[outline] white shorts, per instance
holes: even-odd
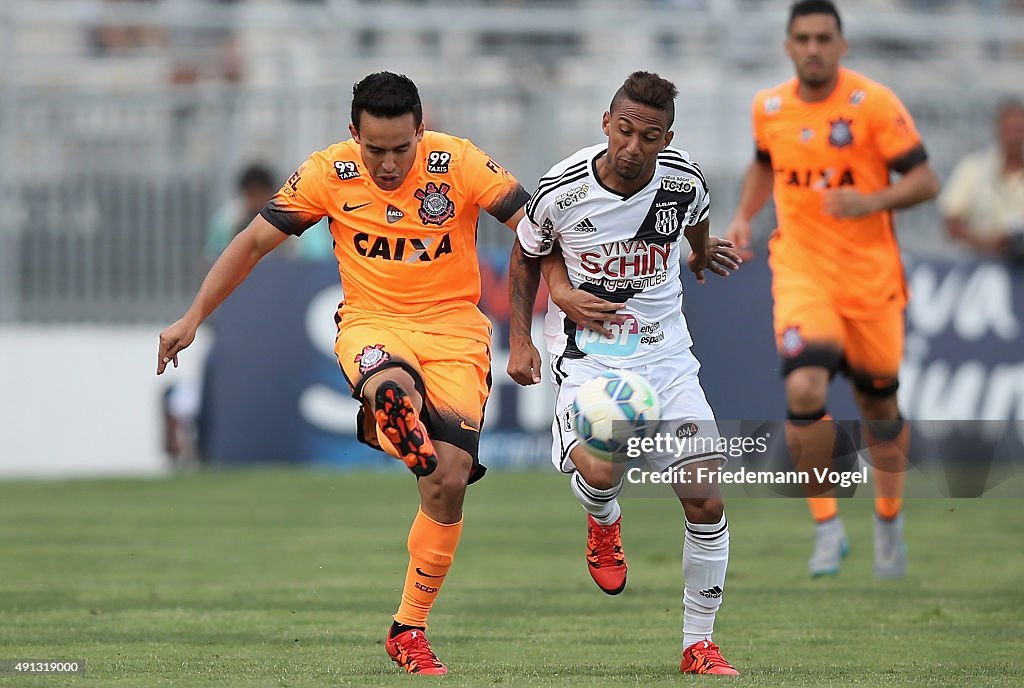
[[[713,413],[700,385],[698,376],[700,364],[688,348],[682,353],[647,364],[639,363],[621,368],[641,375],[650,382],[658,396],[662,409],[658,435],[680,438],[660,452],[649,453],[644,456],[654,470],[660,471],[698,461],[728,459],[721,449],[719,430]],[[587,381],[611,368],[587,358],[575,360],[553,355],[550,362],[555,398],[555,415],[552,426],[553,440],[551,460],[556,469],[569,474],[576,469],[569,454],[580,442],[573,429],[572,405],[578,390]]]

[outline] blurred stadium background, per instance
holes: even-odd
[[[788,0],[533,0],[366,2],[351,0],[38,0],[0,3],[0,331],[3,442],[0,475],[158,473],[166,469],[163,405],[168,384],[199,390],[203,356],[213,341],[208,328],[170,376],[153,376],[157,332],[184,311],[209,263],[204,251],[210,217],[232,196],[237,173],[252,160],[266,162],[282,181],[309,152],[346,137],[351,84],[370,71],[387,69],[408,74],[421,86],[429,126],[470,138],[516,174],[528,189],[552,162],[600,137],[599,120],[613,91],[634,68],[655,70],[680,84],[676,144],[689,150],[707,172],[714,197],[713,229],[723,232],[737,195],[739,174],[752,155],[748,106],[755,91],[790,77],[792,68],[781,51]],[[367,456],[350,443],[350,404],[331,358],[331,309],[339,294],[332,264],[283,260],[266,270],[222,325],[236,342],[206,393],[219,398],[221,435],[211,460],[363,462]],[[943,179],[961,155],[990,141],[993,104],[1024,89],[1024,4],[1018,0],[866,0],[841,4],[851,48],[847,64],[892,86],[912,111]],[[924,418],[1019,417],[1024,400],[1018,357],[1021,280],[1002,266],[959,263],[932,204],[900,216],[899,232],[920,297],[911,316],[911,375],[926,381],[927,352],[943,352],[944,373],[911,408]],[[694,301],[698,353],[705,362],[705,386],[721,416],[745,419],[780,410],[761,264],[726,291],[713,284]],[[489,422],[505,453],[498,463],[546,463],[547,387],[522,392],[503,379],[501,261],[509,246],[509,235],[486,217],[481,226],[481,249],[490,262],[485,304],[499,326],[495,352],[496,389]],[[231,442],[260,425],[302,438],[258,451]],[[278,316],[252,309],[284,282],[297,289]],[[716,378],[735,353],[764,375]],[[747,318],[763,345],[736,350],[737,318]],[[243,402],[289,406],[265,424]],[[995,400],[983,396],[997,368],[1004,386]],[[289,327],[302,333],[297,343],[274,338]],[[232,372],[231,359],[267,352]],[[947,382],[972,396],[958,406]],[[752,284],[762,301],[748,304]],[[995,353],[977,352],[991,338]],[[955,357],[979,359],[966,369]],[[307,388],[289,389],[300,376]]]
[[[599,118],[626,73],[652,69],[680,84],[675,140],[700,162],[712,186],[714,231],[724,231],[751,148],[749,105],[755,91],[792,75],[781,48],[788,0],[516,0],[375,2],[351,0],[0,0],[0,523],[0,659],[84,659],[87,667],[75,686],[376,686],[406,683],[379,647],[407,563],[405,532],[415,504],[415,486],[399,464],[363,450],[353,441],[352,403],[332,356],[333,310],[340,296],[335,264],[286,250],[262,263],[167,376],[154,376],[158,332],[183,312],[209,264],[210,219],[234,197],[237,175],[251,161],[266,163],[282,182],[308,153],[346,136],[352,82],[377,69],[405,72],[420,85],[430,126],[472,139],[531,187],[552,162],[600,137]],[[854,548],[837,579],[812,580],[804,573],[811,528],[803,501],[728,498],[733,542],[728,596],[715,636],[750,686],[1020,686],[1024,680],[1020,536],[1023,513],[1016,500],[912,500],[908,505],[909,576],[899,584],[872,580],[870,500],[842,505]],[[629,591],[615,599],[597,594],[582,565],[582,514],[559,477],[548,470],[493,476],[472,489],[460,557],[431,620],[434,645],[452,667],[448,686],[678,686],[680,510],[673,500],[628,498],[624,528],[631,563]],[[956,478],[984,492],[1014,471],[988,471],[1008,420],[1024,418],[1024,279],[1019,269],[966,257],[946,240],[934,204],[897,219],[913,292],[900,400],[910,419],[992,421],[960,427],[951,451],[970,460],[969,473],[930,481],[928,495],[947,494]],[[911,109],[942,179],[962,155],[991,141],[992,107],[1003,96],[1024,94],[1024,1],[849,0],[840,3],[852,49],[846,64],[890,85]],[[767,268],[757,259],[732,278],[689,289],[686,308],[709,398],[720,419],[777,419],[784,410],[771,333]],[[547,384],[522,390],[504,376],[508,233],[485,217],[481,225],[485,308],[495,322],[494,384],[481,456],[492,467],[547,467],[551,400]],[[302,463],[303,469],[173,471],[166,411],[186,417],[198,409],[204,459],[212,464]],[[58,677],[0,677],[0,685],[66,685]],[[83,476],[168,475],[162,480],[63,480]],[[837,384],[833,416],[851,419],[853,409]],[[1024,456],[1019,437],[1002,454]],[[766,212],[759,219],[763,237],[773,223]]]

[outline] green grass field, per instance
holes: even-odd
[[[907,510],[911,571],[905,581],[881,583],[872,579],[870,501],[852,499],[841,506],[854,549],[837,579],[812,580],[804,573],[811,531],[805,505],[799,500],[735,500],[728,505],[733,546],[727,593],[714,637],[743,675],[738,679],[679,676],[681,508],[669,499],[625,500],[624,537],[630,564],[629,585],[621,597],[605,597],[590,581],[583,559],[584,517],[562,478],[553,472],[493,474],[470,491],[461,550],[430,621],[433,647],[453,671],[448,677],[411,677],[398,672],[383,651],[382,638],[396,605],[406,562],[405,539],[416,501],[413,479],[401,474],[262,470],[200,473],[150,481],[0,482],[0,659],[85,659],[87,670],[82,676],[0,676],[0,686],[381,686],[421,684],[455,686],[673,686],[725,680],[743,686],[1024,686],[1024,510],[1018,500],[913,500]]]

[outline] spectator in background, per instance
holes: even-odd
[[[260,163],[252,163],[243,169],[237,180],[237,196],[224,204],[211,219],[204,253],[207,260],[212,264],[235,236],[245,228],[253,217],[258,214],[279,188],[279,184],[274,173],[266,166]],[[333,254],[332,243],[329,232],[326,227],[326,220],[322,220],[318,225],[305,232],[301,237],[290,240],[291,257],[307,260],[322,260],[331,258]]]
[[[253,163],[244,168],[237,180],[238,195],[220,207],[211,220],[204,253],[211,262],[216,259],[233,238],[247,226],[252,217],[258,213],[275,193],[278,187],[275,183],[275,176],[269,168],[259,163]]]
[[[1024,265],[1024,102],[1017,100],[1007,100],[998,107],[996,118],[996,146],[968,154],[956,166],[940,199],[940,206],[949,236],[955,240],[966,244],[983,256],[1004,257],[1019,265]]]
[[[190,468],[196,466],[203,460],[200,444],[201,385],[191,380],[181,380],[163,390],[162,402],[164,437],[164,450],[174,468]]]
[[[167,33],[162,27],[143,21],[137,23],[121,21],[112,22],[107,18],[120,13],[121,9],[127,6],[130,12],[133,7],[149,8],[156,4],[153,0],[104,0],[100,4],[91,6],[97,15],[97,21],[89,36],[92,50],[95,55],[107,57],[122,57],[156,52],[165,49],[169,41]]]

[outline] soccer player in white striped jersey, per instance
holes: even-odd
[[[510,291],[513,312],[509,373],[519,384],[539,383],[539,356],[530,339],[530,312],[540,270],[552,294],[544,330],[556,395],[552,459],[557,469],[570,475],[570,487],[588,514],[588,568],[599,588],[613,596],[625,588],[627,567],[620,534],[621,512],[617,497],[621,489],[621,471],[590,453],[573,434],[571,406],[580,385],[610,368],[637,372],[652,383],[661,401],[663,418],[686,423],[717,445],[718,429],[698,379],[699,364],[690,350],[691,340],[682,311],[681,238],[689,243],[688,267],[702,284],[705,269],[724,277],[741,262],[731,243],[709,235],[710,198],[703,174],[686,152],[671,147],[676,86],[655,74],[635,71],[618,90],[602,120],[607,141],[579,151],[554,166],[540,181],[518,226],[510,267]],[[713,623],[722,601],[729,551],[729,534],[722,496],[714,484],[698,490],[676,485],[685,514],[682,673],[737,675],[712,641]],[[717,452],[646,457],[656,470],[685,465],[692,476],[700,466],[716,470],[727,457]]]

